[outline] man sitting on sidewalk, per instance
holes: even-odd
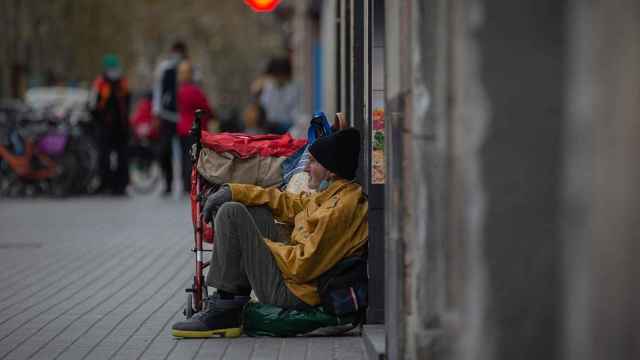
[[[365,252],[368,235],[368,203],[360,185],[354,182],[360,148],[360,133],[355,129],[349,128],[319,139],[309,147],[311,158],[305,170],[310,176],[309,187],[318,191],[314,194],[295,194],[243,184],[227,184],[206,199],[202,214],[207,222],[215,217],[214,226],[216,233],[215,244],[207,280],[208,285],[218,290],[207,299],[207,308],[189,320],[174,324],[172,334],[177,337],[240,336],[242,310],[253,290],[260,302],[290,309],[308,309],[321,303],[314,280],[346,257]],[[274,219],[293,226],[292,234],[287,235],[274,223]]]

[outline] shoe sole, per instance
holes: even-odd
[[[202,331],[196,331],[176,330],[172,329],[172,336],[180,338],[206,338],[215,336],[219,336],[227,338],[232,338],[241,336],[241,328],[228,328],[226,329],[221,329]]]

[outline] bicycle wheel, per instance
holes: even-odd
[[[76,176],[74,176],[72,187],[73,191],[78,193],[93,194],[99,187],[101,183],[99,169],[99,165],[98,150],[96,145],[90,138],[74,138],[70,145],[68,151],[72,153],[75,159],[77,168]]]
[[[140,194],[146,194],[155,190],[158,186],[161,175],[161,170],[159,165],[150,149],[139,148],[131,152],[129,163],[130,184],[133,191]]]
[[[20,179],[15,173],[9,166],[7,162],[0,158],[0,196],[5,197],[12,197],[19,196],[23,187]]]
[[[49,181],[51,194],[56,197],[67,197],[72,191],[74,180],[78,175],[78,168],[76,165],[76,159],[74,154],[67,152],[57,159],[58,167],[58,174]]]

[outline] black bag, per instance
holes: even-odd
[[[338,316],[342,316],[348,314],[363,313],[368,304],[368,287],[367,264],[366,258],[361,256],[354,256],[343,259],[339,262],[331,269],[320,276],[317,281],[318,292],[320,296],[321,301],[327,312]]]

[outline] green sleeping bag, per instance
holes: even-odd
[[[321,306],[307,310],[301,310],[285,309],[272,305],[250,302],[245,307],[243,314],[243,330],[246,335],[251,336],[262,336],[285,337],[299,336],[303,335],[308,336],[325,336],[341,334],[354,328],[360,324],[361,320],[361,315],[357,313],[339,317],[326,312]]]

